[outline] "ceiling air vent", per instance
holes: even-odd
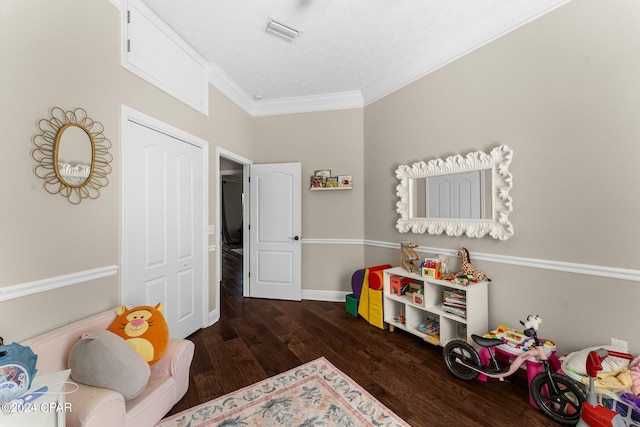
[[[281,38],[290,42],[293,42],[299,35],[301,32],[293,28],[277,21],[273,20],[272,18],[268,18],[265,27],[266,32]]]

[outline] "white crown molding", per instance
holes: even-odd
[[[254,102],[250,96],[225,72],[213,63],[209,63],[209,84],[217,89],[246,112],[253,116]]]
[[[251,97],[226,73],[214,63],[209,63],[209,83],[253,117],[258,117],[289,114],[357,108],[361,108],[365,105],[360,91],[354,91],[319,95],[285,98],[270,100],[255,100]]]
[[[0,301],[5,301],[27,296],[42,292],[48,291],[65,287],[118,274],[118,265],[105,266],[107,267],[98,268],[40,280],[0,288]]]
[[[362,95],[360,91],[350,91],[346,92],[306,96],[268,100],[255,101],[252,114],[254,117],[313,112],[333,110],[360,108],[364,106]]]
[[[507,10],[503,11],[504,15],[515,17],[514,24],[507,28],[499,27],[502,17],[497,15],[491,20],[481,23],[457,37],[446,41],[424,56],[416,59],[392,71],[360,90],[328,94],[255,101],[227,75],[210,62],[210,84],[218,89],[247,112],[254,117],[357,108],[362,108],[388,95],[469,53],[572,1],[543,0],[548,6],[538,13],[540,1],[527,3],[513,2]]]
[[[500,20],[497,15],[491,20],[481,23],[457,37],[446,41],[423,57],[418,58],[390,72],[362,89],[337,93],[256,101],[232,79],[214,63],[209,63],[209,84],[219,90],[233,102],[253,117],[358,108],[364,107],[388,95],[469,53],[526,24],[572,1],[541,0],[537,2],[513,2],[508,10],[503,11],[504,15],[516,17],[515,24],[507,28],[501,28],[498,24]],[[120,9],[122,0],[108,0],[111,4]],[[540,1],[545,2],[548,6],[538,13]],[[478,37],[477,34],[483,34],[483,37]],[[486,34],[491,35],[487,39]]]

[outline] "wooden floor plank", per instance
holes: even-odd
[[[442,356],[442,348],[429,344],[406,332],[382,330],[346,312],[343,303],[308,301],[299,302],[242,298],[242,257],[225,249],[220,307],[220,320],[210,327],[198,331],[189,337],[197,346],[191,370],[189,391],[169,414],[176,413],[323,356],[359,384],[383,404],[415,427],[450,426],[526,426],[541,427],[557,425],[529,404],[526,371],[517,372],[507,383],[494,380],[487,382],[458,380],[448,372]]]

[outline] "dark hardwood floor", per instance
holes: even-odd
[[[221,319],[212,326],[198,331],[189,337],[196,345],[188,392],[169,414],[174,414],[323,356],[358,383],[385,405],[414,427],[431,426],[552,426],[557,425],[529,404],[526,374],[523,370],[506,381],[491,380],[487,383],[477,381],[465,382],[457,379],[448,372],[442,357],[442,350],[402,331],[391,332],[379,329],[347,313],[343,303],[308,301],[297,302],[242,298],[241,256],[225,248],[221,297]]]

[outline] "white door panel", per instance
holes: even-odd
[[[250,181],[250,277],[249,296],[256,297],[296,300],[301,300],[301,243],[300,239],[301,225],[301,163],[281,163],[279,164],[255,164],[251,166]]]
[[[125,196],[125,241],[126,267],[124,277],[125,291],[123,298],[126,306],[155,305],[161,301],[165,305],[164,315],[168,323],[171,336],[183,338],[203,326],[203,275],[205,249],[203,245],[204,226],[203,165],[201,148],[128,120],[127,139],[124,144],[124,164],[126,169]]]

